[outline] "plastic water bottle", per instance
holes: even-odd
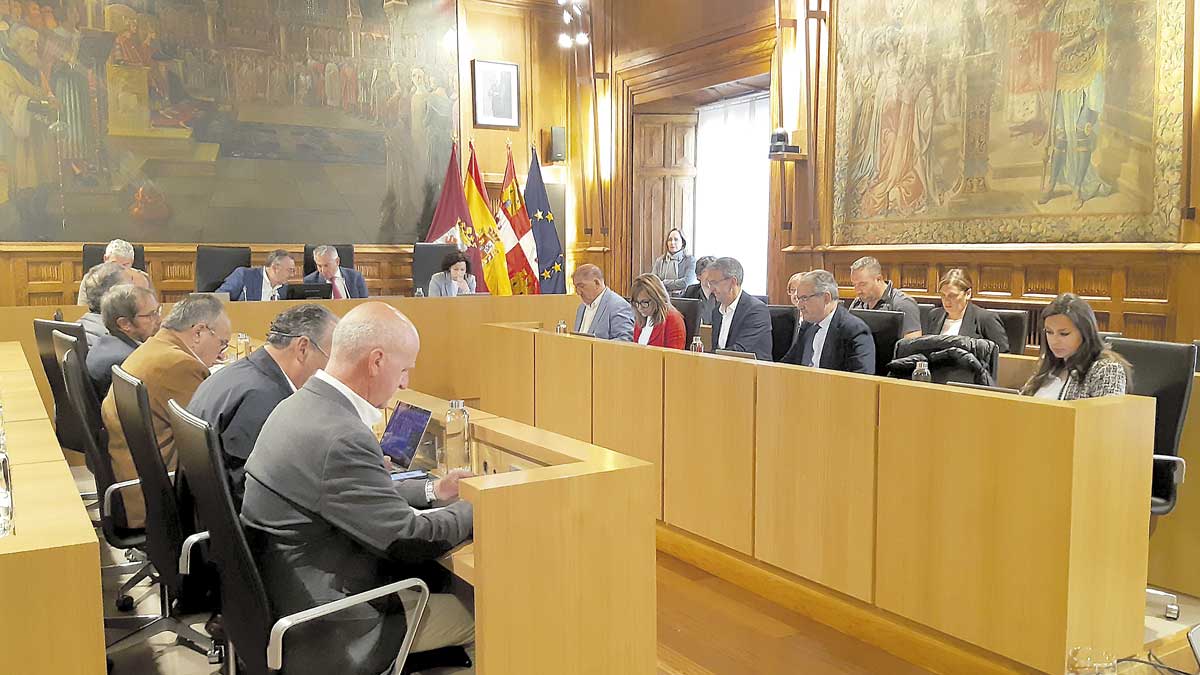
[[[425,296],[423,289],[419,288],[418,287],[415,291],[414,296],[419,298]]]
[[[236,358],[241,359],[248,357],[250,354],[250,346],[251,344],[249,335],[245,333],[238,333],[236,337]]]
[[[555,329],[555,334],[563,334],[567,333],[567,324],[563,319],[557,322]]]
[[[452,400],[446,414],[445,421],[445,430],[443,446],[443,454],[439,461],[439,467],[443,474],[455,469],[465,469],[471,472],[473,465],[471,451],[469,419],[469,413],[463,400]]]
[[[4,442],[3,432],[0,432],[0,539],[12,533],[13,529],[13,507],[12,484],[10,460]]]
[[[917,363],[912,375],[912,381],[930,383],[932,380],[930,371],[927,362],[922,361]]]
[[[698,335],[693,337],[691,344],[689,346],[689,351],[701,353],[705,352],[703,343],[700,336]]]

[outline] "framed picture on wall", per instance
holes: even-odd
[[[473,98],[474,125],[479,127],[516,128],[520,126],[519,109],[519,69],[517,64],[512,63],[477,60],[472,60],[471,66]]]

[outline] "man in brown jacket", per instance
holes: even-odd
[[[172,398],[185,407],[201,383],[209,374],[209,369],[228,345],[231,334],[231,324],[220,301],[211,295],[193,294],[176,303],[156,334],[147,340],[127,357],[121,368],[142,381],[146,386],[153,419],[152,424],[160,451],[169,470],[174,470],[176,462],[173,433],[167,415],[167,402]],[[109,433],[109,449],[116,480],[123,481],[138,477],[117,412],[114,396],[111,389],[102,404],[102,416]],[[144,527],[145,507],[140,488],[134,486],[121,491],[128,528]]]

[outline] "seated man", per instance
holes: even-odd
[[[117,263],[126,268],[131,268],[135,258],[135,250],[132,244],[122,239],[115,239],[110,241],[106,247],[101,263],[113,262]],[[87,305],[84,289],[82,283],[77,298],[77,305],[83,306]]]
[[[369,297],[364,276],[356,270],[340,266],[339,253],[335,247],[328,245],[323,245],[315,248],[313,254],[314,261],[317,267],[316,271],[304,277],[304,283],[329,283],[333,284],[332,299],[358,298]]]
[[[583,264],[576,269],[572,277],[576,293],[583,301],[578,309],[574,325],[574,332],[591,334],[598,338],[632,342],[634,319],[632,307],[624,298],[606,287],[602,270],[593,264]]]
[[[695,272],[698,282],[685,288],[680,297],[685,298],[701,300],[700,316],[702,324],[710,324],[712,313],[716,306],[716,302],[712,295],[712,289],[702,279],[703,272],[716,258],[712,256],[702,256],[695,262]]]
[[[864,322],[850,313],[838,300],[838,287],[834,276],[826,270],[815,270],[801,274],[797,284],[794,302],[800,310],[804,323],[796,340],[781,362],[820,368],[868,374],[875,374],[875,348],[871,332]]]
[[[228,293],[231,301],[243,301],[278,300],[283,297],[283,288],[295,272],[296,264],[290,252],[278,249],[269,253],[263,267],[238,267],[224,280],[216,292],[221,293]]]
[[[328,367],[315,373],[299,391],[280,403],[266,421],[245,467],[246,479],[242,518],[274,611],[286,615],[413,575],[421,563],[429,563],[472,535],[472,504],[457,501],[437,511],[417,511],[458,498],[458,479],[468,474],[454,470],[441,480],[393,482],[372,427],[383,418],[378,408],[387,404],[396,390],[406,388],[420,348],[418,331],[403,314],[381,302],[362,303],[345,315],[335,329]],[[414,611],[416,594],[407,592],[355,607],[297,628],[284,643],[286,663],[301,663],[300,670],[313,673],[380,673],[391,667],[406,634],[406,612]],[[470,611],[452,594],[432,594],[412,645],[413,652],[474,642],[474,624]]]
[[[123,369],[141,380],[146,386],[153,418],[152,424],[159,449],[169,470],[174,470],[176,462],[173,433],[167,413],[167,401],[173,399],[185,407],[200,384],[209,374],[209,369],[228,345],[231,334],[231,325],[220,300],[208,294],[192,294],[177,302],[163,321],[160,330],[131,353],[122,365]],[[109,449],[116,481],[124,481],[138,477],[117,412],[114,395],[110,389],[101,406],[102,417],[109,434]],[[126,515],[126,526],[135,528],[144,526],[145,508],[140,489],[135,486],[121,491]]]
[[[101,304],[101,316],[109,334],[100,338],[88,351],[86,359],[87,370],[95,386],[99,401],[104,399],[111,385],[113,365],[121,365],[134,350],[157,332],[161,324],[160,305],[153,291],[131,284],[119,284],[104,295]]]
[[[857,296],[850,306],[851,309],[860,309],[898,311],[904,314],[902,337],[907,338],[919,337],[922,333],[920,309],[914,299],[901,291],[894,288],[891,281],[883,280],[881,263],[873,257],[863,256],[851,264],[851,278]]]
[[[718,349],[751,353],[759,360],[772,361],[772,339],[770,315],[767,306],[759,299],[742,291],[741,285],[744,278],[743,266],[734,258],[723,257],[715,260],[705,269],[702,278],[712,289],[712,293],[718,305],[711,313],[713,343],[711,351]]]
[[[208,422],[221,437],[226,468],[229,473],[235,506],[240,508],[244,491],[244,466],[270,413],[285,399],[305,384],[316,371],[326,366],[337,316],[320,304],[303,304],[284,311],[275,318],[267,332],[267,344],[247,357],[223,368],[200,384],[188,407],[189,411]]]
[[[129,284],[146,289],[150,289],[148,276],[139,270],[125,267],[115,261],[96,265],[84,275],[81,288],[84,292],[89,311],[80,317],[79,321],[84,327],[89,348],[95,346],[101,338],[110,334],[101,314],[101,305],[103,297],[114,287],[121,284]]]

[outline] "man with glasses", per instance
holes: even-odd
[[[744,277],[743,267],[735,258],[723,257],[715,260],[703,271],[702,282],[709,285],[718,304],[711,314],[713,351],[720,349],[754,354],[758,360],[772,361],[772,339],[770,315],[767,306],[759,299],[742,291],[741,287]]]
[[[684,289],[680,297],[690,299],[695,299],[701,301],[701,308],[700,312],[701,322],[706,325],[710,324],[712,313],[716,306],[716,302],[712,295],[712,290],[703,279],[703,272],[716,258],[712,256],[702,256],[695,262],[695,275],[698,281]]]
[[[287,309],[274,319],[267,333],[265,346],[247,357],[223,368],[201,384],[188,406],[191,413],[207,421],[220,435],[235,505],[240,510],[245,484],[244,466],[268,417],[282,401],[303,386],[316,371],[326,366],[338,317],[325,307],[315,304],[304,304]]]
[[[875,374],[875,351],[873,337],[867,325],[848,311],[839,301],[837,281],[829,271],[814,270],[799,275],[791,295],[803,321],[798,336],[781,362],[811,367],[867,374]]]
[[[228,345],[231,337],[231,324],[221,301],[209,294],[190,294],[175,304],[157,332],[134,350],[124,361],[122,368],[145,384],[151,409],[152,425],[159,450],[169,471],[174,470],[176,465],[173,433],[167,413],[167,402],[172,399],[186,406],[199,386],[209,375],[210,369]],[[104,423],[109,433],[109,448],[116,481],[132,480],[137,475],[126,437],[117,414],[115,398],[111,389],[100,407]],[[144,527],[145,509],[140,487],[134,486],[121,491],[127,521],[118,525],[133,528]]]
[[[103,400],[111,386],[113,365],[122,365],[130,354],[159,330],[161,322],[160,304],[152,291],[132,284],[119,284],[108,291],[101,300],[101,317],[109,334],[99,338],[89,349],[86,360],[87,369],[95,386],[99,400]]]

